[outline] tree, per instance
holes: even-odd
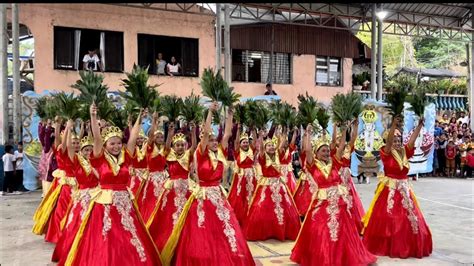
[[[430,68],[441,68],[448,69],[459,64],[461,62],[466,60],[466,52],[464,43],[460,42],[456,42],[431,38],[416,38],[414,41],[414,47],[416,50],[416,59],[421,63],[423,67]]]

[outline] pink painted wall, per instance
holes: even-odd
[[[199,38],[199,61],[200,73],[207,67],[215,65],[215,46],[213,16],[131,8],[101,4],[20,4],[20,23],[24,24],[29,27],[34,36],[35,42],[35,90],[39,92],[46,90],[56,90],[73,91],[70,87],[80,77],[76,71],[54,70],[53,65],[53,26],[59,26],[120,31],[124,31],[124,61],[125,71],[130,71],[134,63],[138,61],[137,38],[137,33],[195,38]],[[274,88],[283,99],[292,104],[297,105],[297,95],[307,92],[323,102],[328,103],[333,95],[339,92],[345,92],[351,90],[352,59],[344,59],[343,68],[344,78],[342,87],[329,87],[315,86],[315,55],[293,55],[293,84],[285,85],[274,84]],[[152,75],[150,79],[150,84],[163,84],[157,89],[163,94],[176,94],[180,96],[188,96],[193,88],[196,94],[201,92],[199,78],[185,77],[167,77]],[[232,84],[238,93],[246,97],[261,95],[265,92],[265,84],[259,83],[243,83],[237,82]],[[120,79],[125,78],[125,74],[117,73],[105,73],[105,83],[113,90],[123,90]]]

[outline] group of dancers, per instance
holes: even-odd
[[[204,123],[200,126],[190,123],[187,130],[179,132],[171,122],[166,133],[160,128],[157,115],[153,114],[151,127],[147,137],[141,129],[142,112],[130,129],[130,133],[125,142],[122,129],[101,122],[94,104],[90,107],[90,131],[83,136],[76,135],[72,119],[63,126],[60,120],[55,121],[55,139],[53,149],[58,168],[53,173],[54,179],[35,214],[33,232],[39,235],[45,234],[45,241],[57,244],[51,260],[61,265],[256,265],[246,241],[281,240],[296,240],[290,259],[300,265],[368,265],[376,262],[376,255],[401,258],[430,256],[432,250],[432,237],[407,178],[409,167],[408,160],[413,154],[415,140],[424,123],[420,123],[405,147],[398,129],[402,119],[395,117],[385,137],[385,146],[380,150],[384,171],[369,210],[365,213],[350,174],[350,158],[358,130],[358,121],[335,126],[332,137],[324,132],[314,139],[314,128],[309,124],[301,134],[300,156],[302,168],[296,181],[291,165],[298,129],[279,129],[270,137],[264,130],[243,132],[239,126],[235,137],[233,161],[228,161],[229,142],[232,138],[233,114],[229,107],[222,138],[216,136],[212,129],[212,112],[218,109],[218,102],[213,102]],[[232,183],[228,192],[221,186],[225,171],[230,168],[233,172]],[[350,141],[346,142],[348,127],[352,127]]]

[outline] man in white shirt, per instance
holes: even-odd
[[[10,193],[14,191],[13,184],[15,177],[15,170],[16,166],[15,161],[15,156],[13,150],[13,146],[9,145],[5,145],[5,153],[2,157],[3,164],[4,174],[2,185],[2,190],[1,195],[6,195],[9,191]]]
[[[23,147],[22,142],[19,142],[18,145],[17,149],[14,154],[15,155],[16,167],[16,173],[15,177],[16,185],[15,189],[18,191],[23,192],[29,191],[24,188],[23,182],[24,178],[23,177]]]
[[[84,70],[93,71],[97,71],[98,69],[99,68],[101,72],[104,72],[102,64],[97,54],[96,53],[95,49],[90,49],[83,59],[83,68]]]
[[[469,125],[469,118],[464,111],[461,111],[460,114],[460,116],[457,121],[458,123],[461,122],[463,123],[461,124],[465,124]]]

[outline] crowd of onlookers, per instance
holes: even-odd
[[[473,135],[470,126],[469,115],[464,111],[456,112],[444,112],[436,121],[434,133],[435,140],[434,145],[435,153],[434,151],[433,170],[432,175],[436,176],[455,177],[472,177],[472,172],[474,168],[474,146]]]

